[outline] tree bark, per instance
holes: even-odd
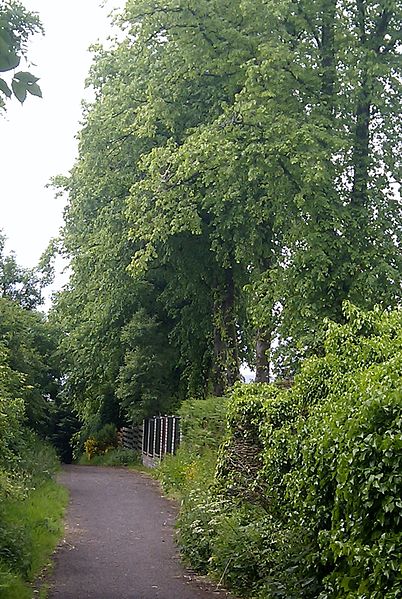
[[[231,387],[236,381],[240,380],[240,368],[238,350],[237,324],[235,310],[235,289],[234,278],[232,269],[226,269],[225,274],[225,296],[223,304],[223,318],[226,341],[226,352],[227,356],[226,367],[226,378],[228,387]]]
[[[238,351],[237,330],[237,325],[235,311],[235,290],[233,270],[229,268],[224,271],[224,281],[222,286],[222,290],[214,305],[214,319],[215,323],[214,332],[214,356],[213,379],[213,390],[214,394],[220,396],[237,381],[240,380],[240,368]]]
[[[212,375],[212,379],[213,395],[219,397],[223,396],[225,391],[224,362],[224,345],[221,332],[221,327],[216,322],[214,329],[214,353]],[[215,301],[214,312],[215,310],[215,318],[219,313],[219,309]]]
[[[356,123],[354,137],[353,160],[353,183],[351,199],[353,207],[366,207],[368,198],[369,158],[369,136],[370,114],[370,96],[368,82],[367,65],[363,60],[360,87],[357,98],[355,115],[356,117]],[[367,44],[366,25],[366,13],[365,0],[358,0],[357,4],[358,14],[358,22],[360,42],[362,48],[366,48]]]
[[[270,379],[270,361],[271,339],[272,330],[268,327],[257,329],[256,342],[256,371],[255,382],[269,383]]]
[[[334,87],[336,76],[335,49],[335,36],[334,32],[336,8],[336,0],[325,0],[323,4],[323,16],[321,32],[321,40],[320,47],[322,74],[322,86],[321,90],[323,98],[323,103],[330,119],[333,115],[334,103]]]
[[[368,200],[369,166],[370,158],[370,147],[371,89],[369,78],[369,71],[366,57],[362,62],[361,82],[356,105],[356,121],[353,157],[353,164],[354,172],[352,194],[352,204],[356,207],[366,207]],[[371,33],[367,32],[366,0],[357,0],[357,18],[361,48],[378,56],[381,52],[381,47],[384,43],[384,39],[392,14],[385,8],[378,17],[374,29]]]

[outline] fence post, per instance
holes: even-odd
[[[172,456],[175,452],[176,434],[176,417],[173,417],[172,420],[172,435],[171,448],[171,452]]]

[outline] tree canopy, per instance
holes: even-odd
[[[241,362],[256,368],[257,380],[266,382],[273,373],[291,378],[303,357],[322,350],[324,319],[343,322],[342,303],[346,298],[363,307],[396,305],[401,295],[401,206],[396,188],[401,175],[399,99],[400,93],[400,0],[337,2],[333,0],[263,2],[129,0],[117,21],[123,33],[109,49],[97,45],[89,81],[96,99],[85,107],[79,157],[69,177],[55,182],[69,197],[62,240],[73,270],[70,286],[58,297],[54,314],[65,334],[62,345],[67,375],[66,391],[84,415],[109,409],[128,419],[171,407],[187,394],[201,397],[211,392],[220,395],[239,378]]]

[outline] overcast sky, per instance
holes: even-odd
[[[113,7],[125,5],[123,0],[107,0],[105,8],[100,8],[100,0],[21,0],[26,8],[39,13],[45,29],[45,37],[36,36],[30,46],[29,58],[35,65],[28,69],[39,77],[44,99],[29,96],[22,107],[15,99],[9,102],[5,118],[0,116],[0,163],[1,167],[0,208],[0,227],[8,238],[8,250],[14,250],[21,265],[29,267],[35,266],[51,238],[56,236],[62,222],[63,200],[55,199],[53,190],[44,188],[51,177],[58,174],[66,174],[73,164],[77,151],[76,134],[81,116],[81,101],[84,96],[84,84],[91,62],[91,55],[88,51],[89,45],[99,39],[105,40],[112,30],[108,16]],[[21,64],[19,68],[26,69],[26,65]]]

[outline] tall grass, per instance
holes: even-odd
[[[31,599],[33,592],[31,585],[47,563],[61,536],[64,511],[67,504],[67,491],[55,482],[52,477],[57,465],[57,461],[54,450],[28,433],[26,444],[20,456],[20,477],[23,482],[24,490],[23,498],[3,498],[0,504],[0,599]]]

